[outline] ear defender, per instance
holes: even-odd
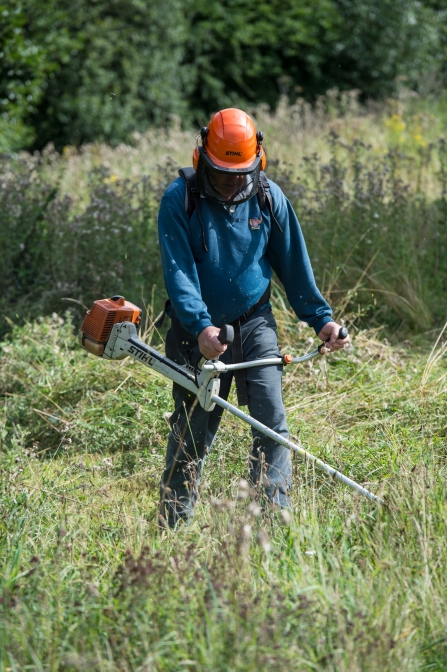
[[[206,150],[206,140],[209,132],[209,128],[205,126],[201,128],[200,132],[200,136],[202,140],[202,146],[205,152]],[[198,147],[197,145],[193,152],[192,159],[193,167],[196,172],[197,170],[199,159],[199,152]]]
[[[264,136],[262,131],[257,131],[256,135],[257,143],[257,155],[262,157],[261,158],[261,170],[263,171],[265,170],[266,162],[266,155],[264,150],[262,146],[262,143],[264,139]]]
[[[199,159],[199,151],[197,146],[196,146],[193,152],[192,158],[192,162],[194,170],[197,172],[198,165]]]
[[[205,127],[202,127],[200,131],[200,135],[202,139],[202,144],[204,148],[206,145],[206,139],[208,135],[209,131],[208,127],[204,126]]]

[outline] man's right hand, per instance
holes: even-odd
[[[224,345],[217,339],[221,329],[211,326],[206,328],[198,335],[198,341],[200,352],[206,359],[211,360],[217,358],[226,351],[228,345]]]

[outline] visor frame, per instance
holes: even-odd
[[[196,188],[205,198],[226,206],[238,205],[249,200],[257,194],[261,169],[262,155],[256,156],[254,161],[247,168],[228,168],[215,163],[206,152],[203,147],[198,147],[199,153],[196,174]],[[253,176],[250,190],[245,196],[242,188],[238,190],[231,199],[225,199],[213,186],[210,182],[207,172],[207,167],[210,171],[223,175],[227,174]]]
[[[262,151],[257,155],[254,160],[249,166],[241,167],[238,166],[233,163],[227,165],[223,165],[214,161],[206,150],[206,147],[198,146],[197,148],[201,159],[202,157],[210,168],[217,171],[217,172],[239,174],[248,174],[254,171],[259,163],[262,161]]]

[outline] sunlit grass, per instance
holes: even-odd
[[[333,90],[312,106],[302,99],[292,106],[284,98],[273,112],[265,104],[248,110],[264,133],[268,160],[289,165],[295,178],[302,174],[303,158],[317,154],[322,164],[330,160],[331,150],[326,138],[330,131],[336,132],[349,145],[357,139],[363,140],[370,148],[371,159],[385,155],[393,147],[408,154],[411,159],[398,167],[402,179],[417,186],[418,156],[431,145],[435,145],[440,137],[445,137],[447,130],[447,120],[444,101],[417,100],[410,96],[379,105],[371,103],[365,107],[359,103],[356,92],[341,93]],[[89,174],[95,167],[104,166],[111,174],[105,178],[108,182],[127,179],[135,180],[144,175],[151,174],[170,160],[174,166],[190,166],[198,129],[183,129],[179,120],[174,120],[171,126],[165,129],[149,129],[145,134],[135,133],[133,146],[122,144],[115,148],[99,142],[78,148],[66,146],[60,156],[50,146],[39,159],[47,164],[48,175],[59,180],[61,191],[83,201],[89,188]],[[435,161],[424,189],[428,187],[432,195],[438,195],[435,174],[439,166]]]

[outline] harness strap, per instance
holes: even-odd
[[[158,329],[162,329],[166,315],[171,303],[169,299],[166,300],[166,301],[162,312],[154,323],[154,327]]]
[[[200,193],[196,187],[196,173],[192,167],[178,169],[179,174],[183,179],[186,185],[185,198],[185,210],[188,216],[190,217],[195,207],[201,225],[202,235],[202,246],[204,251],[208,252],[208,248],[206,243],[205,230],[201,212],[200,197]],[[281,233],[283,231],[281,226],[275,216],[273,210],[273,201],[270,190],[270,184],[264,171],[260,171],[257,195],[259,206],[262,211],[266,206],[272,220]]]
[[[264,171],[261,171],[259,177],[258,190],[257,194],[259,203],[261,210],[266,206],[268,210],[272,220],[282,234],[283,231],[280,225],[273,212],[273,202],[270,190],[270,185]]]
[[[184,181],[186,186],[185,195],[185,210],[188,216],[190,217],[195,208],[196,209],[201,226],[202,234],[202,246],[204,251],[208,252],[205,235],[205,229],[201,213],[200,194],[196,187],[196,171],[191,167],[178,169],[179,174]]]
[[[234,329],[234,338],[232,346],[232,353],[233,363],[239,363],[243,362],[243,356],[242,335],[240,318],[230,323]],[[248,405],[248,397],[245,374],[245,370],[234,370],[234,375],[237,393],[238,405],[241,406]]]
[[[202,237],[202,246],[205,252],[208,252],[208,248],[206,244],[205,233],[205,229],[203,221],[201,212],[200,197],[200,193],[195,187],[191,187],[191,194],[199,220],[201,225]]]

